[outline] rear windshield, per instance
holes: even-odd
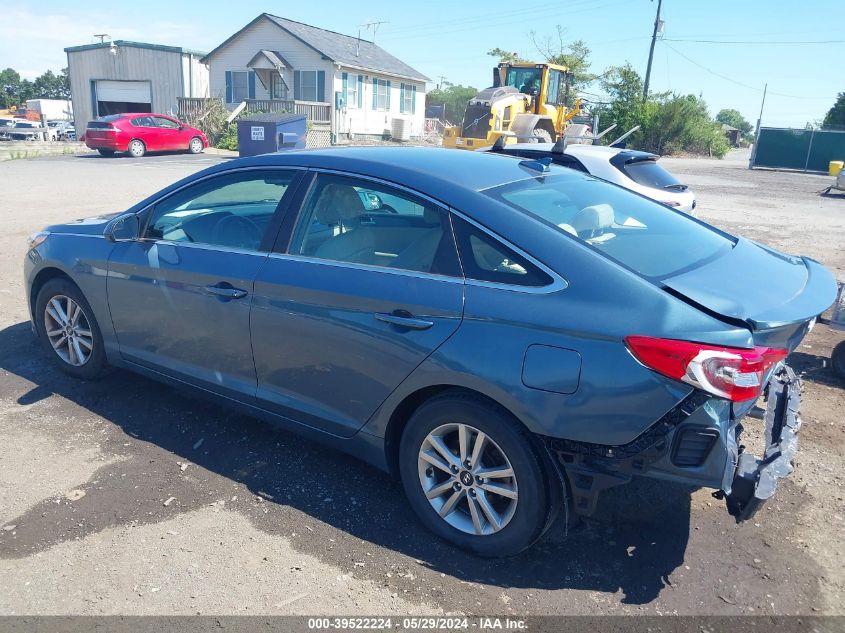
[[[643,160],[631,161],[617,167],[630,178],[641,185],[658,189],[678,190],[687,188],[677,178],[667,171],[653,159],[645,159]]]
[[[541,178],[528,179],[488,189],[484,193],[518,210],[535,216],[649,279],[659,280],[695,267],[718,256],[732,248],[734,242],[726,236],[680,213],[619,187],[583,174],[555,170],[556,174]]]
[[[110,128],[110,122],[122,119],[124,115],[108,115],[95,120],[88,123],[87,127],[92,129],[103,128]]]

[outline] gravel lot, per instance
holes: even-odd
[[[566,533],[561,521],[539,545],[517,558],[498,562],[476,559],[439,542],[420,527],[405,502],[398,482],[356,460],[122,371],[96,383],[75,382],[56,371],[37,347],[27,322],[20,268],[27,235],[46,224],[123,208],[175,180],[225,158],[209,155],[105,159],[87,154],[0,163],[0,278],[0,563],[0,614],[394,614],[459,612],[470,614],[845,614],[844,389],[823,362],[842,335],[817,326],[791,360],[805,374],[804,426],[796,473],[753,521],[737,526],[708,491],[642,482],[604,495],[598,516]],[[681,159],[664,161],[697,191],[701,218],[789,252],[814,256],[845,280],[845,199],[819,197],[828,177],[745,169],[742,153],[723,161]]]

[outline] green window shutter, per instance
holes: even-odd
[[[232,81],[232,72],[227,70],[225,73],[225,83],[226,103],[232,103],[233,94]]]
[[[378,105],[377,93],[378,87],[378,80],[374,77],[372,81],[373,91],[373,100],[372,107],[374,110],[377,109]]]
[[[255,99],[256,95],[256,74],[254,70],[250,70],[248,74],[248,99]]]
[[[400,113],[405,113],[405,97],[406,87],[404,83],[400,83]]]
[[[321,102],[325,102],[325,71],[317,71],[317,101]]]
[[[391,81],[387,79],[386,83],[387,89],[387,102],[386,109],[389,111],[391,107]]]
[[[363,108],[363,76],[359,74],[357,77],[357,104],[358,108]]]
[[[416,98],[416,94],[417,90],[416,86],[411,86],[412,97],[411,106],[411,114],[415,114]]]
[[[295,69],[294,73],[294,100],[301,100],[301,76],[300,71],[296,70]]]
[[[342,75],[342,94],[344,102],[348,107],[348,73],[344,72]]]

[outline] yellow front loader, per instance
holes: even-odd
[[[562,136],[569,120],[580,112],[580,99],[571,110],[565,105],[569,96],[569,73],[567,67],[553,64],[501,63],[494,71],[494,86],[483,90],[467,103],[462,125],[447,128],[443,140],[444,147],[474,150],[492,145],[502,136],[506,137],[505,142],[553,142]]]

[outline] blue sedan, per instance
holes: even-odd
[[[411,506],[433,533],[483,555],[513,555],[538,540],[562,508],[568,517],[593,513],[601,491],[643,476],[714,488],[738,521],[752,515],[791,471],[799,427],[797,379],[784,360],[834,300],[836,285],[830,272],[811,259],[789,256],[732,235],[594,177],[540,160],[423,148],[345,148],[266,155],[228,162],[183,179],[122,213],[52,226],[32,236],[24,264],[32,325],[46,352],[65,372],[82,379],[94,379],[113,365],[196,390],[234,407],[363,458],[400,478]],[[740,445],[744,417],[764,419],[766,442],[758,458]]]

